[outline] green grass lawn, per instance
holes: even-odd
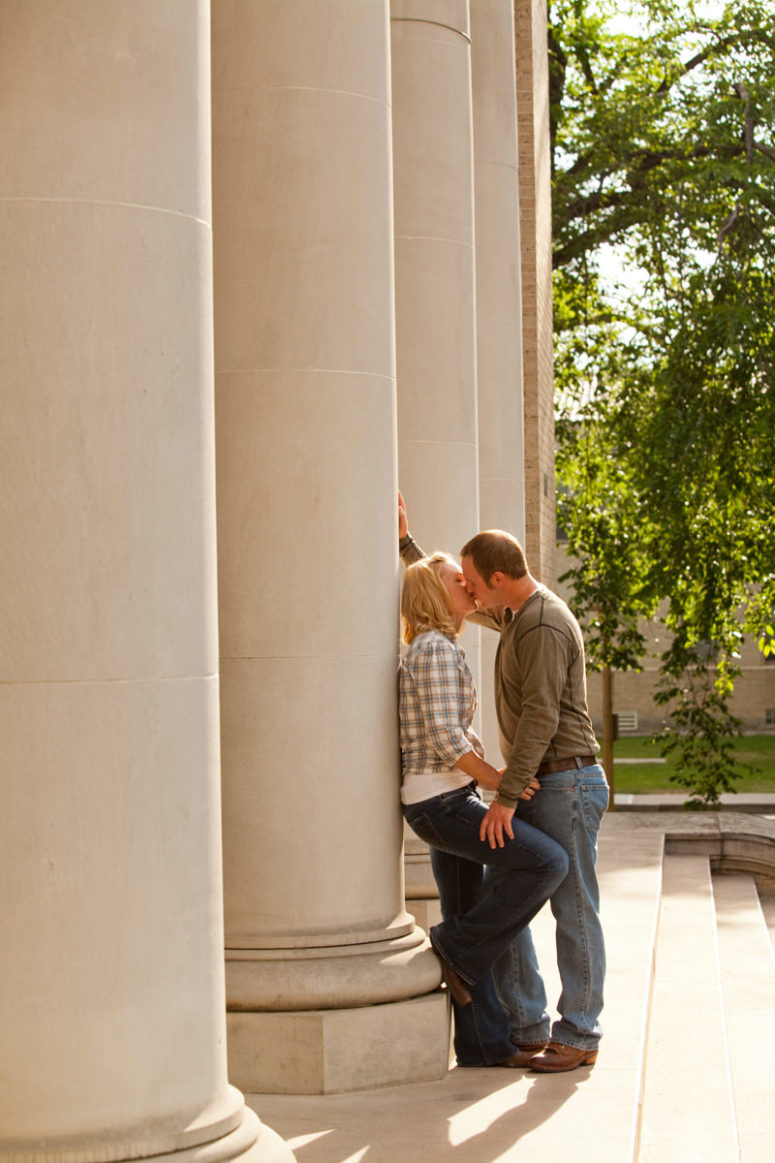
[[[665,763],[640,765],[615,762],[621,758],[662,758],[661,745],[652,743],[648,736],[626,736],[614,742],[615,776],[615,791],[621,793],[648,793],[676,792],[688,794],[686,789],[670,780],[669,775],[678,769],[678,761],[674,755],[665,756]],[[735,790],[742,792],[767,792],[775,794],[775,734],[746,736],[735,740],[734,747],[740,761],[750,765],[753,770],[745,771],[741,779],[735,783]]]

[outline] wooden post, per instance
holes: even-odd
[[[610,788],[609,810],[615,810],[614,781],[614,759],[613,752],[614,730],[613,705],[613,678],[610,666],[605,665],[602,670],[602,706],[603,728],[603,765]]]

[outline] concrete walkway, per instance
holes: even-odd
[[[751,875],[771,860],[770,875],[775,875],[775,822],[736,813],[608,813],[600,837],[600,875],[609,964],[604,1019],[605,1036],[596,1066],[553,1077],[503,1069],[454,1069],[437,1082],[326,1096],[247,1096],[262,1119],[288,1142],[300,1163],[493,1163],[503,1160],[537,1163],[568,1158],[577,1163],[739,1163],[769,1163],[774,1154],[767,1119],[775,1089],[775,962],[770,938]],[[551,914],[545,908],[533,926],[550,998],[558,997]],[[713,880],[710,865],[733,869],[734,875]]]

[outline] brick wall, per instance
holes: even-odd
[[[526,550],[532,573],[551,587],[555,580],[555,501],[553,377],[551,192],[546,0],[515,0],[519,185],[522,264],[525,481],[526,515]]]
[[[670,638],[661,622],[645,622],[640,625],[647,647],[641,671],[617,672],[613,673],[613,710],[621,713],[636,712],[638,729],[621,733],[645,735],[661,729],[667,722],[666,710],[654,703],[653,694],[658,681],[659,656],[668,648]],[[741,643],[740,662],[743,673],[736,681],[734,694],[730,702],[731,712],[741,719],[744,733],[775,733],[775,723],[769,721],[775,711],[775,661],[766,662],[754,639],[748,637]],[[597,732],[602,729],[602,685],[600,673],[588,673],[587,680],[589,709]],[[556,573],[561,576],[569,567],[565,544],[558,544],[556,551]],[[572,606],[572,591],[568,582],[557,585],[557,592]]]

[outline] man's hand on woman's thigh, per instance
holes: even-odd
[[[490,806],[480,825],[479,836],[482,842],[487,842],[491,849],[505,846],[504,832],[509,839],[514,839],[513,827],[511,823],[515,809],[506,807],[494,801]]]

